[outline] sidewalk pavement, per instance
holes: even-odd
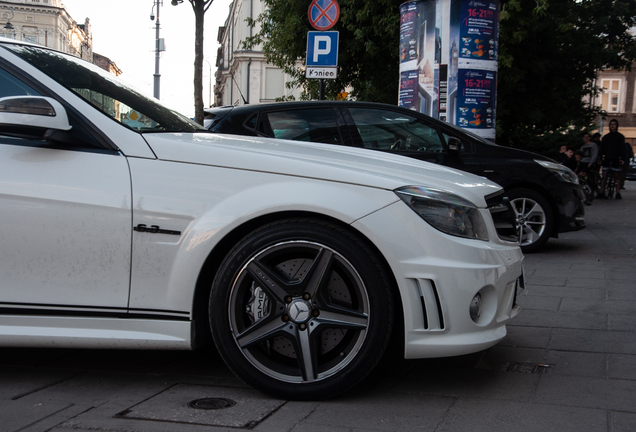
[[[0,348],[0,432],[141,431],[175,432],[255,430],[308,432],[383,431],[489,432],[496,431],[621,432],[636,431],[636,183],[628,182],[622,200],[595,201],[586,211],[587,229],[550,240],[544,251],[525,257],[530,289],[518,299],[523,310],[508,328],[508,336],[498,345],[482,353],[457,358],[392,362],[352,391],[336,399],[323,402],[296,402],[273,399],[248,387],[232,375],[213,349],[194,352],[60,350]],[[190,408],[187,403],[202,398],[227,398],[237,403],[225,409],[207,410]]]

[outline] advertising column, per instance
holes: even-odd
[[[495,140],[497,58],[498,54],[499,1],[463,0],[424,0],[401,4],[400,63],[400,86],[399,105],[424,113],[467,129],[485,138]]]

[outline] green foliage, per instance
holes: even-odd
[[[339,0],[341,15],[339,21],[332,29],[340,32],[339,61],[338,79],[325,79],[325,99],[335,99],[337,94],[352,86],[351,96],[356,99],[396,104],[399,82],[399,66],[398,62],[399,30],[400,25],[398,4],[388,0],[375,0],[371,2],[360,0]],[[308,80],[296,67],[297,60],[305,63],[307,32],[313,29],[309,23],[307,12],[310,2],[294,0],[264,0],[267,10],[251,24],[259,23],[261,30],[244,44],[247,49],[262,43],[268,61],[283,69],[294,78],[290,86],[299,86],[304,90],[301,98],[317,99],[319,90],[318,80]]]
[[[504,3],[501,15],[499,71],[498,76],[497,143],[525,148],[532,140],[545,141],[546,137],[553,134],[555,139],[564,139],[563,129],[573,125],[575,131],[589,126],[600,110],[589,105],[586,98],[597,93],[595,78],[598,71],[603,68],[622,69],[629,68],[636,57],[636,46],[634,38],[628,31],[636,22],[636,0],[510,0]]]

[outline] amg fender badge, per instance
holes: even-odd
[[[160,229],[160,227],[156,225],[151,225],[149,228],[147,225],[143,224],[139,224],[133,228],[134,231],[150,233],[157,234],[180,235],[181,235],[181,231],[168,230]]]

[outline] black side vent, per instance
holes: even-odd
[[[443,311],[438,290],[433,280],[418,280],[418,285],[423,316],[424,325],[424,329],[429,330],[445,330],[445,325]]]

